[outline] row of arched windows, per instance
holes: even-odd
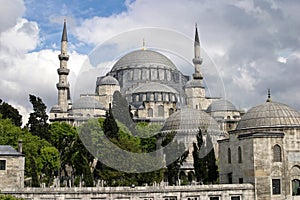
[[[160,105],[156,108],[158,108],[158,117],[164,117],[164,107],[163,105]],[[153,108],[149,108],[148,111],[148,117],[153,117]],[[169,116],[174,113],[174,109],[172,108],[171,108],[167,111],[169,111]]]
[[[281,147],[277,144],[273,146],[273,162],[282,162],[282,152]],[[242,163],[242,150],[240,146],[238,148],[238,163]],[[231,153],[231,149],[229,147],[228,150],[228,162],[230,165],[231,161],[231,157],[232,157]]]

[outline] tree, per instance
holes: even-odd
[[[22,116],[20,115],[18,110],[13,107],[9,104],[5,102],[2,101],[2,99],[0,99],[0,114],[3,116],[1,117],[5,119],[7,118],[11,119],[13,123],[17,126],[21,126],[22,124]]]
[[[55,122],[50,125],[49,131],[50,137],[50,142],[53,146],[57,148],[59,154],[60,160],[60,165],[59,163],[60,168],[58,172],[59,172],[58,175],[60,179],[61,177],[61,172],[64,171],[65,176],[71,176],[71,174],[68,174],[66,168],[67,165],[71,166],[70,158],[74,152],[74,144],[77,140],[78,135],[76,129],[70,125],[64,122],[62,123]]]
[[[216,183],[218,179],[219,174],[218,172],[218,168],[215,156],[215,153],[212,142],[211,138],[208,133],[207,136],[207,140],[206,138],[207,144],[207,149],[211,149],[208,154],[207,154],[205,158],[207,165],[207,181],[210,183]]]
[[[197,139],[197,143],[193,143],[193,152],[194,166],[195,176],[198,182],[202,182],[202,184],[205,180],[206,182],[207,176],[206,160],[204,158],[205,154],[205,150],[204,145],[202,132],[200,128],[199,127],[199,131],[196,137]]]
[[[175,152],[183,152],[176,160],[167,166],[167,177],[169,185],[176,185],[176,181],[180,180],[179,179],[179,172],[180,168],[186,160],[187,157],[189,152],[188,150],[185,150],[185,145],[182,143],[177,143],[176,141],[174,142],[173,140],[176,134],[176,132],[168,133],[162,142],[162,147],[169,145],[169,147],[167,151],[165,148],[166,162],[166,163],[170,163],[171,162],[169,156]]]
[[[118,133],[119,129],[116,122],[112,112],[111,104],[109,104],[109,109],[107,113],[106,111],[105,119],[103,124],[103,128],[105,135],[111,139],[116,138],[114,139],[118,139]]]
[[[22,198],[19,198],[9,195],[0,194],[0,200],[22,200]]]
[[[211,138],[209,134],[207,134],[206,139],[206,143],[205,145],[203,141],[203,137],[201,129],[200,128],[199,131],[197,135],[197,143],[193,143],[193,149],[194,147],[193,153],[194,165],[195,175],[198,181],[205,184],[210,183],[214,183],[217,181],[218,177],[218,167],[216,161],[214,149]]]
[[[48,133],[49,125],[47,121],[48,120],[48,116],[46,112],[46,106],[43,102],[41,98],[35,96],[30,94],[29,97],[30,102],[31,102],[33,107],[33,111],[30,115],[27,125],[28,128],[30,132],[34,135],[36,135],[42,138],[42,139],[46,139],[48,142],[50,139],[50,137]]]

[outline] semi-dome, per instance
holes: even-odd
[[[111,71],[112,72],[127,68],[133,67],[137,68],[138,67],[156,67],[167,68],[171,70],[177,70],[176,66],[174,65],[172,61],[162,54],[155,51],[149,50],[137,50],[127,54],[118,60],[114,65]]]
[[[74,109],[105,109],[101,103],[94,98],[89,96],[84,96],[82,97],[75,102],[72,107]]]
[[[267,101],[266,103],[256,106],[252,108],[247,112],[243,116],[239,122],[236,129],[238,130],[245,129],[257,128],[270,127],[283,127],[300,126],[300,116],[299,112],[298,112],[286,105],[281,103]]]
[[[150,82],[152,83],[147,83],[140,86],[136,88],[131,92],[134,93],[142,93],[155,92],[172,93],[177,94],[178,92],[174,89],[166,85],[155,82]]]
[[[117,79],[109,75],[107,75],[107,76],[99,78],[97,81],[97,86],[104,85],[119,85],[119,83]]]
[[[208,114],[209,113],[211,112],[224,111],[237,111],[236,107],[229,101],[228,100],[220,99],[219,100],[213,101],[209,106],[207,109]]]
[[[200,127],[202,129],[208,130],[211,132],[216,132],[220,133],[221,132],[217,123],[211,116],[203,111],[189,108],[187,108],[176,112],[171,115],[165,122],[161,130],[161,132],[181,131],[186,132],[198,132]]]

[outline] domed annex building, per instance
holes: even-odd
[[[295,199],[292,197],[300,195],[300,114],[288,106],[284,104],[271,101],[270,94],[266,102],[250,109],[240,120],[235,130],[229,132],[229,138],[221,140],[219,140],[219,163],[220,183],[251,183],[255,185],[255,193],[258,199]]]

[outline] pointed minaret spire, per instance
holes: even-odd
[[[268,88],[268,97],[266,101],[267,102],[271,102],[271,97],[270,88]]]
[[[64,19],[64,23],[62,36],[61,41],[68,41],[67,36],[66,23],[66,19]]]
[[[67,33],[66,26],[66,20],[64,20],[64,24],[63,29],[61,43],[61,52],[58,56],[58,57],[60,61],[60,66],[57,71],[59,76],[59,81],[56,86],[57,86],[58,92],[58,104],[63,112],[66,112],[68,109],[68,104],[70,104],[70,99],[68,94],[69,92],[69,87],[68,78],[69,70],[67,67],[67,63],[69,59],[69,56],[67,51],[68,47]]]
[[[200,45],[198,32],[197,25],[196,23],[195,28],[195,32],[194,49],[194,54],[193,63],[195,67],[195,73],[193,74],[193,78],[196,79],[201,79],[202,81],[203,77],[201,71],[202,57],[201,59],[200,52]]]

